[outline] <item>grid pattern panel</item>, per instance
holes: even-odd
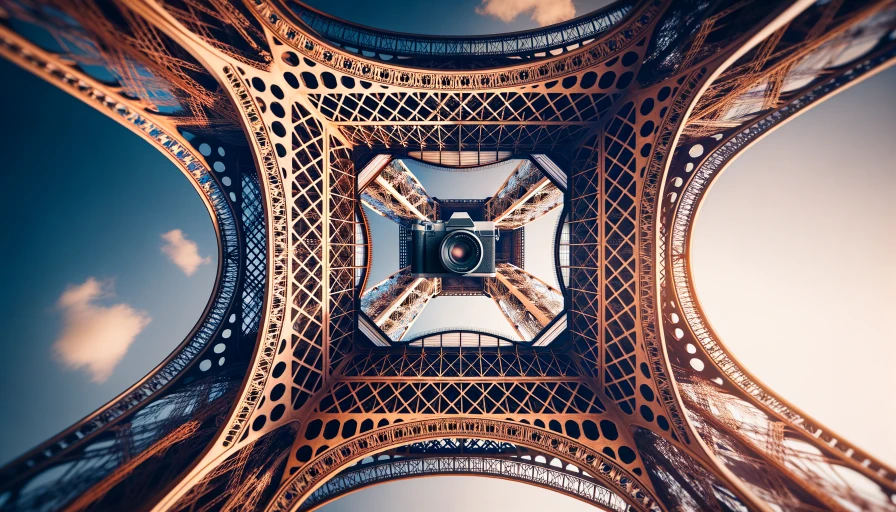
[[[603,323],[600,313],[601,289],[600,281],[603,274],[601,266],[601,244],[600,219],[602,219],[600,155],[599,136],[593,135],[576,151],[571,178],[571,194],[569,212],[569,267],[570,281],[567,288],[570,299],[569,313],[570,317],[570,328],[577,352],[581,358],[583,370],[592,376],[598,376],[601,366],[601,337],[600,330]]]
[[[581,382],[489,382],[485,383],[469,382],[339,382],[319,401],[317,412],[335,414],[406,414],[423,415],[464,414],[468,415],[541,414],[577,414],[602,413],[605,409],[598,396]]]
[[[329,371],[339,364],[352,349],[355,327],[355,298],[357,289],[355,275],[359,267],[363,268],[366,262],[356,262],[356,253],[359,246],[364,246],[365,241],[357,239],[358,221],[356,216],[357,200],[355,193],[355,175],[350,148],[342,143],[337,137],[329,136],[329,242],[328,246],[329,260],[329,298],[330,304],[328,324],[329,332]]]
[[[635,245],[636,241],[638,181],[636,175],[635,147],[636,143],[636,112],[634,103],[626,103],[606,128],[604,138],[604,223],[605,239],[603,254],[605,279],[604,286],[604,344],[604,381],[605,391],[625,412],[633,413],[635,405],[635,349],[638,343],[637,320],[637,302]]]
[[[516,346],[506,348],[478,349],[453,348],[418,350],[405,347],[399,350],[381,351],[358,351],[343,371],[344,377],[428,377],[489,377],[500,378],[523,377],[548,377],[579,376],[574,360],[566,353],[547,350],[533,351]]]
[[[444,92],[424,91],[385,93],[361,93],[310,95],[311,101],[328,119],[338,123],[357,123],[364,124],[380,122],[418,123],[437,122],[457,122],[499,119],[506,122],[562,122],[567,123],[595,121],[612,106],[612,96],[608,94],[571,93],[560,89],[556,94],[545,94],[541,92]]]
[[[599,452],[584,440],[579,441],[566,436],[562,428],[548,429],[510,420],[481,418],[432,418],[420,419],[411,416],[391,424],[384,417],[376,429],[372,428],[372,420],[367,419],[371,426],[365,429],[362,424],[360,435],[353,431],[352,436],[334,447],[324,444],[317,451],[317,456],[313,457],[311,447],[303,444],[309,440],[328,437],[327,429],[338,438],[339,417],[330,416],[309,422],[312,432],[307,429],[297,442],[297,457],[306,462],[286,469],[292,476],[285,486],[281,487],[274,499],[271,510],[278,512],[285,512],[299,506],[296,500],[333,475],[337,469],[349,463],[403,444],[450,437],[467,438],[486,437],[494,441],[524,446],[567,462],[600,479],[606,486],[638,508],[651,511],[661,511],[651,492],[606,453]],[[322,420],[327,421],[325,428]]]
[[[301,495],[304,486],[334,474],[335,466],[375,445],[394,443],[403,438],[442,435],[468,436],[481,431],[509,443],[540,443],[545,451],[574,460],[627,498],[634,508],[653,508],[652,490],[641,487],[645,469],[631,448],[630,419],[609,429],[622,439],[618,443],[602,444],[609,438],[603,424],[639,410],[646,426],[670,443],[681,442],[657,408],[669,404],[661,337],[657,339],[652,279],[666,279],[666,269],[649,266],[665,262],[665,247],[650,247],[663,223],[652,224],[654,218],[667,213],[662,206],[676,203],[676,193],[649,188],[661,182],[655,177],[644,180],[644,190],[638,190],[646,166],[664,169],[670,145],[678,133],[680,115],[692,104],[690,95],[671,93],[674,106],[655,96],[660,87],[677,90],[704,65],[711,70],[738,47],[732,42],[776,19],[759,7],[775,3],[739,2],[733,5],[700,3],[700,9],[665,9],[663,2],[651,2],[630,26],[582,51],[569,49],[569,56],[547,57],[551,69],[526,66],[486,73],[458,73],[444,82],[445,75],[433,70],[401,70],[344,58],[339,49],[322,49],[320,43],[292,47],[297,33],[277,41],[268,49],[304,53],[294,64],[272,54],[273,73],[240,64],[253,55],[268,63],[264,47],[271,33],[259,38],[259,29],[280,31],[286,25],[258,1],[265,16],[252,20],[239,8],[225,12],[226,2],[219,0],[166,1],[166,7],[189,30],[198,33],[189,44],[213,46],[226,63],[208,83],[230,83],[241,112],[232,112],[228,91],[203,91],[197,79],[203,68],[188,57],[195,48],[180,48],[165,38],[171,21],[146,18],[123,2],[122,20],[104,15],[118,7],[84,2],[84,13],[73,12],[89,32],[99,34],[104,58],[130,74],[119,89],[134,94],[114,94],[102,104],[134,120],[129,109],[133,98],[177,113],[168,118],[169,123],[218,128],[244,123],[264,181],[270,252],[240,251],[263,266],[254,271],[268,274],[267,324],[259,339],[255,366],[223,435],[224,447],[245,440],[250,444],[275,427],[288,402],[296,409],[284,421],[327,422],[322,436],[337,443],[313,443],[317,451],[304,459],[296,450],[280,453],[283,446],[256,445],[266,453],[251,458],[277,464],[289,457],[288,471],[255,472],[243,445],[216,471],[230,471],[246,478],[222,478],[223,472],[197,488],[205,496],[184,505],[192,508],[226,496],[215,488],[227,488],[227,506],[246,495],[241,505],[268,502],[262,495],[283,482],[272,509]],[[570,211],[570,323],[574,342],[570,356],[585,374],[568,379],[553,374],[571,373],[568,368],[552,370],[531,358],[532,364],[520,364],[500,349],[455,352],[440,347],[423,346],[419,356],[403,353],[379,354],[362,360],[347,352],[351,346],[349,320],[354,313],[349,302],[357,283],[357,209],[349,182],[352,173],[347,146],[317,119],[321,114],[303,109],[313,101],[305,74],[316,76],[328,90],[350,90],[358,106],[342,102],[346,96],[325,93],[316,106],[355,125],[339,127],[351,139],[347,144],[402,152],[453,152],[463,162],[464,155],[496,155],[555,149],[559,155],[574,154]],[[745,430],[740,435],[769,435],[758,451],[718,435],[720,417],[699,418],[706,423],[702,435],[727,452],[724,463],[738,465],[739,479],[765,482],[754,494],[766,497],[760,489],[790,479],[789,485],[813,499],[771,501],[786,506],[802,503],[816,508],[837,508],[838,504],[811,489],[819,479],[806,468],[787,465],[833,461],[880,484],[887,500],[893,493],[891,471],[817,427],[788,415],[784,405],[772,412],[785,415],[781,427],[765,428],[759,434]],[[859,22],[853,13],[885,12],[886,2],[819,2],[806,11],[824,21],[819,26],[856,23],[842,39],[859,42],[886,26],[883,34],[892,34],[892,15],[870,25]],[[576,92],[576,81],[600,72],[602,79],[615,69],[619,80],[590,97],[613,109],[615,118],[601,124],[601,108]],[[357,438],[350,419],[342,425],[342,437],[330,427],[346,419],[315,412],[308,398],[315,391],[332,399],[329,411],[359,410],[357,423],[371,423]],[[824,452],[818,460],[780,450],[785,439],[793,441],[794,431],[809,428],[824,442],[810,442]],[[190,437],[188,423],[152,445],[137,448],[155,461],[177,458],[165,452]],[[574,439],[580,439],[579,423],[563,415],[580,414],[582,417],[601,415],[601,441],[583,448]],[[520,86],[518,80],[535,79],[537,69],[540,82],[527,92],[437,93],[459,87],[468,90]],[[383,93],[360,93],[342,80],[350,72],[384,84]],[[642,37],[636,24],[643,28],[662,9],[676,15],[652,38]],[[575,400],[592,396],[598,404],[601,393],[612,397],[611,410],[598,413]],[[783,91],[778,80],[766,87],[763,108],[777,108]],[[278,74],[281,59],[292,67],[302,66],[302,88],[289,82],[289,73]],[[670,60],[672,65],[639,73],[647,49],[655,54],[648,59]],[[752,91],[755,77],[739,76],[737,66],[723,79],[742,82],[734,88]],[[139,457],[96,489],[114,484],[119,489]],[[69,86],[83,91],[90,88],[56,68],[50,72]],[[342,361],[358,372],[355,378],[326,374]],[[435,414],[472,415],[458,419],[433,418],[409,426],[421,412]],[[799,37],[784,37],[787,45],[806,36],[802,31],[813,25],[802,21],[790,25]],[[503,117],[516,124],[475,126],[477,118]],[[864,502],[849,491],[836,499],[889,507],[890,503]],[[237,179],[235,204],[253,194]],[[703,393],[690,399],[720,404],[728,399]],[[177,405],[180,414],[188,409],[211,411],[205,403]],[[286,109],[276,102],[288,86],[298,91],[285,101]],[[622,90],[624,102],[632,101],[618,108],[609,95]],[[120,49],[152,54],[137,62]],[[154,462],[138,468],[143,474],[167,466]],[[385,126],[357,126],[363,118],[371,118]],[[169,83],[168,91],[146,89],[147,84]],[[161,77],[152,77],[141,65],[164,70]],[[372,97],[382,99],[376,110],[362,104]],[[641,233],[640,255],[634,256],[635,233]],[[476,417],[482,413],[502,416],[511,410],[516,418]],[[758,47],[756,55],[778,44],[772,40]],[[508,383],[505,376],[518,370],[524,376]],[[780,471],[785,478],[766,478],[762,473]],[[461,126],[433,126],[441,118]],[[371,378],[369,372],[395,373],[383,378]],[[245,232],[259,217],[243,219]],[[215,41],[225,35],[236,48]],[[606,458],[588,451],[598,444]],[[211,7],[223,11],[220,17],[208,15]],[[242,143],[243,130],[229,131]],[[702,487],[721,499],[717,488]],[[641,211],[633,209],[640,192]],[[126,446],[128,436],[122,435],[118,446]],[[477,376],[476,381],[461,381],[463,376]],[[338,67],[348,70],[334,80]],[[760,465],[749,458],[767,457]],[[542,99],[530,91],[541,87]],[[704,98],[704,108],[717,104]],[[734,499],[723,505],[738,508]],[[685,71],[692,62],[706,61]],[[4,42],[5,51],[17,46]],[[652,81],[663,81],[655,86],[644,86]],[[434,102],[445,100],[444,110]]]
[[[369,53],[391,57],[396,55],[455,56],[528,56],[558,48],[576,47],[589,41],[621,21],[632,8],[632,3],[622,2],[562,24],[515,34],[463,38],[413,35],[382,31],[347,22],[320,12],[311,10],[298,3],[291,3],[291,9],[309,27],[325,38],[338,45],[365,50]]]
[[[629,511],[629,505],[614,493],[591,478],[580,475],[578,468],[574,471],[559,469],[544,463],[533,462],[533,455],[527,455],[522,459],[495,458],[482,455],[476,456],[445,453],[441,455],[431,455],[426,457],[391,459],[381,462],[353,466],[328,481],[310,496],[299,510],[304,511],[351,492],[393,479],[436,475],[471,475],[496,477],[534,484],[572,496],[608,510],[623,512]]]
[[[289,365],[292,378],[290,389],[290,400],[294,409],[300,408],[321,385],[324,366],[323,351],[325,342],[323,304],[326,299],[323,284],[325,264],[324,228],[325,216],[324,190],[327,184],[325,138],[321,124],[302,104],[294,103],[292,109],[295,131],[291,178],[292,201],[289,215],[291,236],[293,243],[291,251],[291,302],[290,313],[291,331],[288,342],[288,349],[293,353]]]
[[[242,329],[244,334],[258,332],[261,312],[264,302],[263,290],[265,285],[266,263],[266,247],[265,224],[257,176],[252,173],[242,173],[242,224],[245,242],[245,252],[246,276],[243,285],[243,314]]]
[[[430,150],[446,152],[470,151],[477,152],[482,148],[488,148],[492,151],[531,152],[550,152],[558,146],[570,143],[578,139],[587,132],[587,127],[579,125],[498,124],[494,125],[464,125],[454,126],[423,124],[414,125],[384,125],[366,126],[348,125],[342,126],[341,130],[353,145],[379,150],[393,149],[397,151]]]

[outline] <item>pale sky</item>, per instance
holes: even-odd
[[[465,476],[438,476],[396,481],[367,488],[343,497],[320,508],[320,512],[387,512],[571,512],[596,512],[596,508],[589,504],[561,494],[526,484],[493,478]]]
[[[896,267],[894,257],[896,250],[896,137],[896,68],[892,68],[845,91],[788,123],[749,149],[727,169],[709,193],[697,218],[692,254],[693,269],[698,295],[716,331],[738,359],[774,390],[842,436],[896,466],[896,399],[891,395],[896,388]]]

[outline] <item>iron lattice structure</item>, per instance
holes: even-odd
[[[403,339],[430,300],[440,295],[486,295],[491,297],[519,340],[532,341],[564,310],[564,299],[561,291],[516,265],[524,262],[524,226],[562,205],[565,191],[553,183],[549,176],[556,178],[563,172],[545,155],[538,155],[539,162],[549,170],[545,172],[531,160],[519,160],[507,179],[491,198],[479,200],[440,200],[430,197],[419,180],[401,160],[380,156],[371,160],[358,175],[361,202],[376,213],[399,224],[402,268],[361,295],[360,308],[375,344],[385,346]],[[454,211],[464,211],[478,219],[493,221],[498,229],[505,231],[505,241],[501,245],[503,261],[497,258],[496,276],[483,278],[413,278],[408,265],[411,239],[409,223],[449,218]],[[433,333],[422,333],[407,341],[413,344]],[[508,340],[507,335],[497,335],[496,340]],[[462,329],[449,329],[455,334]]]
[[[303,510],[319,506],[344,493],[388,480],[435,474],[485,474],[539,485],[612,510],[896,510],[896,472],[773,393],[737,361],[713,331],[694,295],[688,253],[694,216],[713,179],[745,148],[797,114],[894,62],[896,5],[891,1],[653,0],[621,3],[557,26],[517,34],[478,38],[439,38],[387,33],[347,23],[288,0],[2,0],[1,54],[123,124],[167,155],[192,182],[212,217],[220,240],[216,289],[194,330],[167,360],[112,402],[0,470],[0,510],[118,510],[122,505],[145,510]],[[467,331],[432,333],[410,344],[380,339],[361,310],[370,250],[360,186],[395,158],[414,158],[443,165],[478,166],[514,157],[531,161],[562,191],[563,214],[554,243],[564,311],[532,343]],[[408,204],[430,207],[421,186],[405,183],[417,197]],[[501,281],[511,294],[533,284],[523,279]]]

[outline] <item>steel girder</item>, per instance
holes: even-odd
[[[397,223],[406,224],[415,221],[434,221],[439,219],[438,205],[428,194],[419,181],[401,160],[393,160],[383,167],[363,190],[361,194],[361,201],[375,212]]]
[[[494,195],[485,204],[486,218],[495,222],[498,228],[512,230],[520,228],[563,204],[564,191],[559,188],[534,164],[528,160],[523,160]]]

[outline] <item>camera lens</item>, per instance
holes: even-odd
[[[450,252],[452,259],[457,260],[463,260],[467,258],[470,251],[469,247],[464,244],[459,243],[451,248]]]
[[[444,267],[450,271],[460,274],[466,274],[477,268],[480,264],[482,259],[482,245],[478,238],[471,232],[464,230],[451,232],[442,242],[440,250],[441,259]]]

